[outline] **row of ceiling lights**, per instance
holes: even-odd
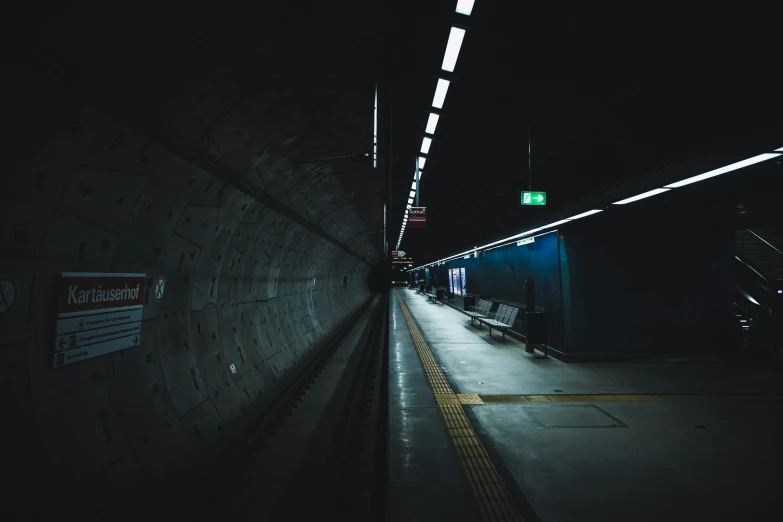
[[[451,28],[441,69],[450,73],[454,71],[465,33],[464,29],[453,27]],[[408,213],[411,208],[418,188],[416,177],[418,173],[418,183],[421,182],[422,171],[426,163],[426,156],[418,156],[416,170],[409,195],[399,237],[397,243],[397,251],[399,249],[404,233],[408,218]],[[432,108],[442,109],[450,81],[439,77],[432,104]],[[470,17],[475,0],[458,0],[455,12]],[[436,113],[430,112],[425,129],[425,134],[434,135],[439,117]],[[431,137],[425,136],[422,141],[420,154],[428,155],[432,141]]]
[[[770,153],[765,153],[716,169],[669,184],[613,203],[613,205],[623,205],[651,197],[668,191],[673,188],[677,188],[701,181],[778,157],[783,156],[783,146]],[[565,223],[602,212],[602,209],[595,209],[571,217],[553,222],[479,247],[430,263],[413,268],[415,270],[444,263],[447,261],[459,258],[469,254],[476,254],[481,251],[520,239]]]

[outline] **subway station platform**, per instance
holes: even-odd
[[[555,522],[582,520],[620,521],[779,520],[783,514],[780,492],[783,463],[783,378],[762,369],[712,363],[567,363],[526,353],[524,343],[471,324],[467,315],[406,288],[392,291],[389,368],[390,421],[389,430],[390,478],[389,512],[391,521],[517,520]]]

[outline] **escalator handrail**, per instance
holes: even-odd
[[[773,245],[760,236],[756,233],[749,229],[745,229],[749,232],[754,236],[760,240],[778,253],[782,255],[783,255],[783,252]]]
[[[752,271],[761,279],[766,283],[769,283],[769,280],[763,275],[754,268],[747,262],[741,258],[739,256],[735,255],[735,259],[741,263],[743,265]]]

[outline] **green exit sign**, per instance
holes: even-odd
[[[546,205],[546,192],[521,192],[521,205],[525,206],[532,205]]]

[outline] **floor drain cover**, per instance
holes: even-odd
[[[518,406],[529,419],[540,428],[599,428],[628,427],[625,423],[595,405],[578,405],[544,404],[532,406]]]

